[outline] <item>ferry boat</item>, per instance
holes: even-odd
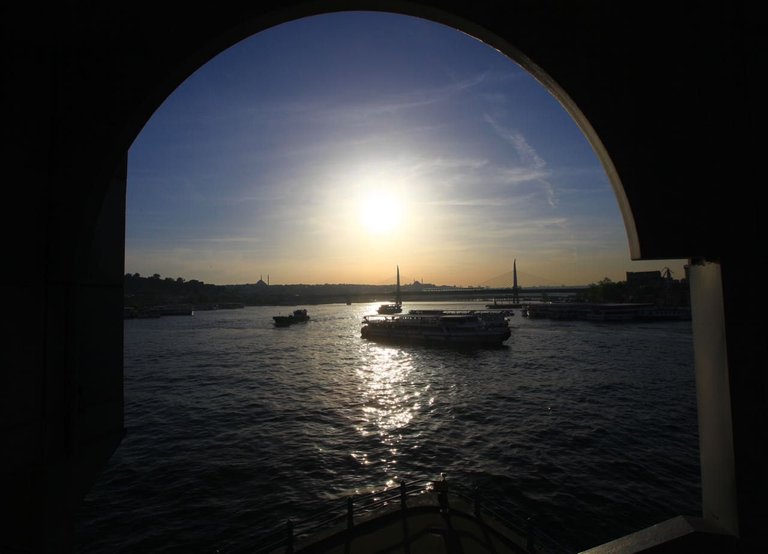
[[[280,315],[276,316],[273,316],[274,324],[277,327],[286,327],[291,325],[295,323],[301,323],[309,321],[310,317],[308,314],[306,309],[295,309],[291,315],[285,316]]]
[[[509,326],[503,317],[485,317],[475,312],[451,313],[437,310],[385,316],[364,316],[361,332],[361,338],[377,342],[416,343],[456,347],[467,346],[499,346],[512,335]]]
[[[488,324],[506,326],[508,325],[507,318],[514,316],[514,311],[510,310],[454,310],[432,309],[413,309],[408,311],[408,315],[474,315],[481,318]]]

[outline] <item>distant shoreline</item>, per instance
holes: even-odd
[[[385,302],[394,302],[396,291],[394,285],[353,285],[349,284],[297,285],[269,285],[261,281],[251,285],[213,285],[194,280],[162,278],[158,276],[144,277],[128,274],[124,281],[124,307],[138,309],[171,305],[214,306],[229,304],[241,304],[245,306],[283,306]],[[517,288],[519,301],[546,301],[550,300],[579,302],[641,302],[669,306],[688,306],[690,301],[687,281],[657,280],[634,284],[606,281],[586,286],[572,286]],[[514,300],[513,287],[487,288],[466,288],[426,284],[402,285],[400,294],[403,302],[432,302],[475,301],[508,303]]]

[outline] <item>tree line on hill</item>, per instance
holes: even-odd
[[[673,280],[669,278],[650,279],[636,282],[628,281],[621,281],[615,282],[607,277],[597,283],[590,284],[586,289],[576,295],[576,301],[580,302],[603,303],[646,303],[660,306],[681,307],[690,306],[690,294],[687,280]]]

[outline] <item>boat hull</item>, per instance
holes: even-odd
[[[273,316],[274,325],[277,327],[286,327],[298,323],[303,323],[309,321],[310,317],[305,310],[295,310],[293,314],[285,316]]]
[[[409,315],[389,318],[365,318],[360,337],[371,341],[385,343],[406,343],[432,345],[448,347],[472,347],[501,346],[511,335],[511,331],[505,322],[488,322],[478,317],[418,316]]]
[[[274,325],[280,327],[286,327],[298,323],[303,323],[309,320],[309,318],[295,318],[292,316],[274,316]]]
[[[459,348],[464,347],[480,347],[501,346],[510,337],[502,335],[497,335],[478,337],[479,336],[469,337],[458,335],[422,333],[424,334],[405,334],[373,332],[368,331],[361,334],[363,338],[375,342],[393,344],[418,344],[436,346],[455,347]]]

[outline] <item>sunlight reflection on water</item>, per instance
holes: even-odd
[[[362,400],[362,424],[357,429],[362,436],[377,435],[384,448],[380,450],[379,455],[385,455],[378,462],[383,464],[385,473],[390,476],[385,483],[387,487],[396,485],[398,478],[396,474],[402,436],[401,431],[411,423],[419,409],[421,392],[413,386],[412,374],[416,371],[411,354],[401,349],[371,346],[364,364],[356,370],[359,381],[359,390]],[[355,458],[365,464],[370,463],[366,454]]]

